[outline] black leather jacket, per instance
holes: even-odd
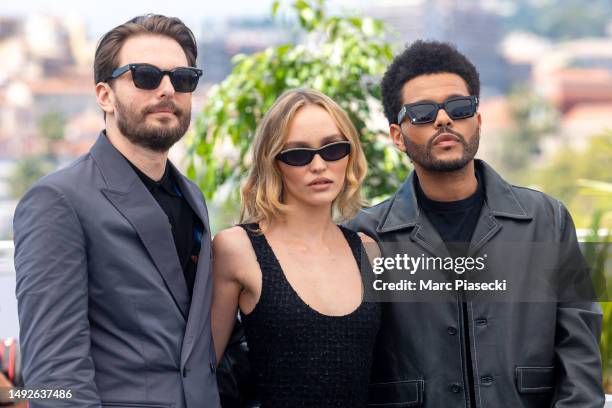
[[[462,319],[462,305],[460,299],[450,302],[391,302],[383,304],[383,320],[375,352],[369,402],[376,407],[418,407],[441,408],[470,406],[466,395],[466,365],[471,364],[474,381],[474,398],[478,408],[501,407],[552,407],[602,407],[604,403],[600,357],[598,345],[601,328],[601,309],[597,302],[473,302],[467,297],[467,319]],[[494,243],[517,242],[527,254],[536,242],[565,242],[577,249],[575,229],[569,213],[560,202],[538,191],[509,185],[486,163],[476,160],[484,181],[486,198],[471,243],[471,253],[483,253]],[[410,242],[429,254],[442,243],[435,229],[419,210],[414,188],[414,172],[390,199],[363,211],[345,225],[351,229],[364,232],[379,242]],[[471,362],[465,363],[462,350],[463,332],[469,329]],[[520,264],[522,253],[511,253],[503,262]]]

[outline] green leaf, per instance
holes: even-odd
[[[280,5],[280,1],[279,0],[275,0],[272,4],[271,11],[272,17],[276,17],[277,15],[278,10]]]
[[[188,175],[200,185],[207,199],[213,198],[223,183],[231,189],[227,199],[238,197],[239,183],[249,169],[250,149],[257,125],[277,97],[286,90],[298,87],[316,88],[327,94],[346,110],[359,132],[370,168],[363,190],[367,199],[379,199],[387,196],[396,189],[407,173],[406,161],[390,143],[379,143],[380,131],[366,126],[379,111],[371,109],[372,104],[380,104],[380,78],[392,56],[392,46],[386,42],[387,30],[382,22],[369,18],[365,19],[326,14],[324,0],[295,0],[290,10],[294,19],[300,22],[295,38],[301,38],[299,42],[283,44],[249,55],[238,55],[233,58],[234,68],[228,77],[221,83],[212,87],[201,113],[196,120],[192,142],[188,150]],[[280,1],[274,1],[271,10],[273,18],[278,13]],[[223,221],[236,218],[224,215]],[[228,212],[237,206],[227,206]]]

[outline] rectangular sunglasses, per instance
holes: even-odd
[[[419,102],[403,105],[398,115],[398,124],[401,124],[405,117],[408,116],[411,124],[423,124],[435,122],[439,109],[444,109],[450,118],[454,120],[467,118],[474,116],[477,110],[479,101],[477,96],[461,96],[450,98],[440,104],[433,102]]]
[[[291,166],[303,166],[308,164],[313,160],[315,155],[319,154],[325,161],[336,161],[341,159],[348,155],[351,149],[349,141],[340,141],[336,142],[330,143],[319,148],[293,148],[282,151],[275,158]]]
[[[118,77],[131,70],[133,83],[137,88],[147,90],[153,90],[158,88],[162,80],[164,75],[168,75],[173,86],[176,92],[188,93],[192,92],[196,89],[200,76],[202,76],[202,70],[194,67],[178,67],[171,70],[162,70],[154,65],[143,63],[134,63],[125,65],[114,70],[110,76],[105,82]]]

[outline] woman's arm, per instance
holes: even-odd
[[[212,245],[213,251],[213,267],[214,279],[212,309],[212,330],[214,345],[216,351],[217,363],[221,360],[229,339],[235,322],[240,294],[242,289],[241,276],[243,272],[241,268],[241,252],[244,252],[244,231],[239,227],[235,227],[222,231],[215,235]],[[250,245],[247,238],[246,243]]]

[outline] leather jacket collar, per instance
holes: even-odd
[[[489,215],[524,220],[531,220],[534,216],[528,213],[513,192],[510,185],[484,161],[476,159],[475,166],[481,169],[485,186],[485,206],[488,210]],[[420,214],[415,191],[415,172],[414,169],[392,198],[388,210],[379,223],[376,230],[379,234],[412,227],[424,223],[425,217]]]

